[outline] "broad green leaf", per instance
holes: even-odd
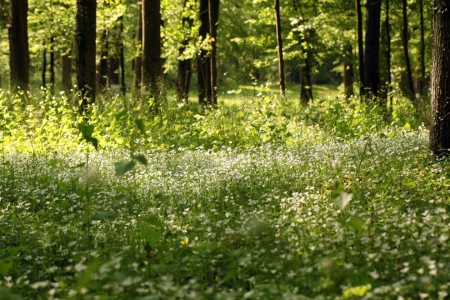
[[[145,126],[144,122],[140,119],[136,119],[135,122],[137,126],[141,133],[145,136],[146,134]]]
[[[355,230],[359,231],[363,230],[364,222],[361,218],[357,217],[354,218],[347,222],[347,225],[351,228]]]
[[[115,163],[115,175],[117,176],[121,176],[125,174],[127,172],[133,170],[136,164],[137,163],[133,161],[130,161],[126,162],[121,162]]]
[[[89,137],[91,137],[94,129],[94,126],[92,125],[88,125],[81,123],[79,123],[77,127],[78,127],[79,132],[83,135],[84,138]]]
[[[163,225],[163,224],[156,215],[152,215],[143,220],[144,221],[148,224],[150,224],[156,227],[162,227]]]
[[[73,169],[80,168],[81,168],[85,166],[87,164],[83,162],[84,163],[81,163],[75,166],[69,168]]]
[[[333,200],[334,199],[340,196],[343,188],[343,185],[341,181],[340,180],[336,180],[334,183],[332,192],[331,196]]]
[[[148,162],[144,155],[136,155],[132,157],[132,158],[136,160],[140,163],[144,165],[147,165],[148,163]]]
[[[98,150],[98,141],[97,139],[90,136],[89,137],[85,137],[85,140],[93,145],[96,150]]]
[[[4,275],[8,275],[7,274],[12,267],[13,265],[13,261],[11,260],[0,260],[0,274]]]
[[[157,230],[153,228],[144,224],[141,224],[141,236],[146,240],[152,245],[155,245],[158,241],[160,238],[160,233],[156,231]]]
[[[125,116],[127,115],[127,111],[128,110],[124,109],[123,110],[119,112],[119,113],[115,115],[116,120],[120,120],[121,119]]]

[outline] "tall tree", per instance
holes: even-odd
[[[96,11],[97,5],[96,0],[77,0],[76,33],[76,52],[77,56],[76,63],[76,70],[77,85],[81,93],[81,101],[80,112],[84,112],[88,104],[95,102],[96,80]]]
[[[419,0],[420,25],[420,70],[419,89],[419,93],[423,93],[426,86],[425,71],[425,32],[424,19],[424,15],[423,0]]]
[[[192,73],[191,68],[191,58],[183,58],[183,55],[189,43],[189,40],[187,36],[184,36],[183,40],[179,49],[180,58],[178,62],[177,88],[178,97],[180,101],[188,101],[190,81]],[[187,32],[191,30],[194,20],[188,16],[183,15],[182,21],[182,25],[183,29],[187,29]],[[185,10],[187,5],[188,0],[184,0],[183,10]]]
[[[138,50],[139,51],[135,56],[133,63],[134,71],[133,84],[133,90],[136,94],[141,88],[142,70],[142,17],[142,7],[141,9],[138,18],[138,24],[136,32],[136,42]]]
[[[142,0],[142,22],[143,26],[142,29],[143,33],[142,37],[142,73],[141,86],[142,90],[148,91],[157,105],[160,100],[160,89],[162,77],[161,41],[161,9],[160,0]]]
[[[282,100],[285,96],[285,84],[284,63],[283,53],[282,40],[281,30],[280,9],[280,5],[279,0],[274,0],[275,17],[276,23],[276,36],[277,40],[278,58],[279,80],[280,90],[280,94]]]
[[[106,89],[107,85],[108,67],[108,32],[105,28],[102,33],[100,40],[100,46],[101,48],[100,53],[100,57],[99,62],[97,68],[97,88],[98,92],[103,93]]]
[[[345,44],[343,49],[344,55],[344,73],[343,71],[344,77],[344,94],[346,98],[353,96],[353,79],[354,75],[353,64],[352,45],[350,44]]]
[[[72,62],[71,51],[67,49],[67,52],[61,53],[61,65],[62,87],[64,91],[69,92],[73,86],[72,85]]]
[[[390,19],[389,0],[385,0],[385,18],[381,26],[381,30],[380,51],[380,85],[379,102],[380,106],[386,108],[388,104],[388,100],[391,87],[391,46],[390,23]]]
[[[210,57],[207,50],[205,46],[203,46],[197,59],[198,83],[199,103],[206,104],[211,98],[211,85],[209,84],[210,80]],[[207,36],[209,32],[209,15],[208,0],[200,0],[200,16],[199,14],[201,24],[199,30],[199,36],[203,39],[201,40],[206,40]]]
[[[365,76],[364,53],[364,49],[363,44],[364,46],[363,35],[363,24],[362,17],[361,4],[361,0],[355,0],[356,13],[357,17],[357,28],[358,50],[358,58],[360,89],[360,96],[364,95],[365,93],[364,85],[365,83]]]
[[[450,145],[450,72],[450,4],[448,0],[433,0],[433,32],[432,63],[432,104],[431,121],[429,135],[429,148],[436,156],[449,155]]]
[[[19,87],[24,90],[29,88],[29,56],[28,33],[27,17],[28,9],[28,0],[10,0],[10,15],[8,27],[10,51],[10,89],[15,90]]]
[[[219,13],[219,6],[220,0],[208,0],[208,8],[209,22],[210,26],[209,30],[211,42],[210,59],[210,78],[211,94],[210,103],[213,108],[217,105],[217,71],[216,60],[217,38],[217,32]]]
[[[377,97],[380,84],[379,63],[380,34],[381,5],[381,0],[367,0],[366,7],[366,18],[365,51],[365,59],[364,63],[365,67],[365,86],[368,88],[371,95]]]
[[[412,76],[411,64],[410,61],[408,47],[408,41],[409,37],[408,32],[408,28],[407,5],[407,0],[402,0],[402,35],[401,35],[403,46],[403,50],[405,61],[406,69],[406,73],[408,84],[408,92],[407,97],[412,100],[414,100],[415,96],[414,86]]]

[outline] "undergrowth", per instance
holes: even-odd
[[[411,107],[399,101],[388,118],[377,106],[362,105],[357,99],[323,99],[305,107],[290,102],[282,104],[269,95],[213,110],[190,104],[167,103],[157,115],[121,96],[106,99],[89,109],[89,117],[79,117],[71,99],[63,94],[55,97],[44,91],[23,98],[1,93],[0,98],[0,299],[392,299],[445,299],[448,295],[450,276],[448,210],[449,206],[450,166],[447,161],[435,161],[427,156],[427,131],[414,119]]]

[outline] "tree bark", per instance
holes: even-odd
[[[358,47],[358,58],[359,74],[360,96],[366,95],[365,94],[365,88],[364,90],[365,78],[364,55],[364,51],[363,44],[364,46],[363,35],[363,24],[362,19],[361,4],[361,0],[355,0],[356,11],[357,19],[357,25]]]
[[[126,90],[125,69],[125,56],[124,52],[123,33],[124,28],[123,23],[123,16],[121,16],[120,19],[120,59],[121,79],[121,90],[125,96]]]
[[[211,93],[210,76],[210,57],[206,49],[201,49],[200,55],[198,57],[197,62],[198,78],[198,82],[199,104],[205,104],[209,102],[211,98]],[[200,0],[200,20],[201,24],[199,30],[199,34],[203,41],[205,40],[209,31],[209,17],[208,0]]]
[[[186,58],[178,61],[178,65],[177,88],[177,92],[179,101],[188,102],[190,81],[192,73],[191,68],[191,58]],[[183,28],[187,28],[191,30],[194,20],[188,17],[183,17],[182,24]],[[185,50],[189,43],[188,37],[185,37],[179,49],[179,55],[182,56]],[[186,9],[187,0],[184,0],[184,9]]]
[[[354,94],[353,87],[353,76],[354,78],[353,61],[352,48],[351,44],[346,44],[344,47],[344,94],[346,98],[350,98]]]
[[[47,62],[47,52],[45,46],[45,41],[44,43],[43,55],[42,66],[41,78],[42,80],[42,87],[46,88],[46,80]]]
[[[303,66],[301,68],[301,93],[300,97],[301,103],[306,104],[313,100],[312,84],[311,73],[310,59],[311,54],[309,50],[307,50],[306,55]]]
[[[8,26],[8,30],[10,50],[10,90],[15,91],[18,89],[27,90],[29,87],[29,56],[28,33],[27,20],[28,4],[28,0],[10,0],[10,17]]]
[[[217,104],[217,70],[216,63],[217,35],[217,31],[219,12],[219,0],[208,0],[208,9],[210,29],[211,46],[210,57],[210,78],[211,92],[210,105],[215,108]]]
[[[390,91],[391,87],[391,49],[390,24],[389,13],[389,0],[385,1],[386,10],[385,15],[385,19],[381,27],[381,31],[383,34],[381,35],[380,56],[380,82],[379,103],[382,108],[387,108],[388,101],[389,96]],[[392,105],[389,106],[392,108]]]
[[[143,36],[142,43],[142,72],[141,87],[143,91],[147,91],[154,100],[156,105],[160,100],[160,88],[162,84],[162,70],[161,47],[161,23],[160,0],[142,0],[142,7]]]
[[[279,0],[274,0],[275,17],[276,23],[276,37],[277,41],[278,57],[279,79],[280,91],[280,95],[281,99],[285,99],[285,84],[284,63],[283,53],[282,42],[281,28],[280,11],[280,7]]]
[[[77,70],[76,74],[77,80],[77,86],[81,93],[81,98],[80,113],[84,112],[88,104],[95,102],[96,82],[96,7],[97,9],[96,0],[77,0],[76,33],[76,51],[77,57],[76,62]]]
[[[379,63],[380,34],[381,5],[381,0],[367,0],[366,7],[366,29],[365,52],[365,77],[366,83],[365,85],[368,89],[371,96],[377,97],[380,84]]]
[[[419,0],[420,20],[420,65],[421,73],[419,81],[419,93],[424,93],[426,87],[427,87],[425,71],[425,33],[424,26],[423,5],[423,0]]]
[[[68,52],[61,55],[62,73],[62,86],[63,90],[67,93],[72,89],[72,61],[70,49]]]
[[[136,93],[141,90],[142,68],[142,15],[142,10],[141,8],[140,13],[138,19],[138,23],[136,35],[136,41],[139,52],[135,57],[134,60],[134,67],[133,88],[133,92]]]
[[[432,84],[432,102],[431,123],[429,135],[429,148],[436,156],[449,155],[450,143],[450,50],[450,3],[446,0],[433,0],[433,42],[432,55],[433,55],[431,76]]]
[[[402,33],[402,37],[403,49],[405,61],[406,69],[406,73],[408,84],[408,94],[407,96],[409,99],[414,101],[415,97],[415,93],[413,81],[412,76],[411,65],[409,57],[408,44],[408,29],[407,6],[407,0],[402,0],[402,26],[403,24]]]
[[[53,93],[55,84],[55,62],[54,43],[54,38],[53,35],[50,39],[50,81],[52,93]]]
[[[98,63],[97,70],[97,74],[98,92],[101,93],[105,92],[107,86],[108,66],[108,31],[104,29],[100,42],[100,48],[101,46],[99,65]]]

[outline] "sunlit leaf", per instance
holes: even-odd
[[[338,205],[341,210],[344,210],[350,201],[352,200],[353,194],[349,193],[342,192],[340,195],[335,198],[335,201],[337,205]]]
[[[351,228],[355,230],[359,231],[363,230],[364,222],[361,218],[357,217],[354,218],[347,222],[347,225]]]

